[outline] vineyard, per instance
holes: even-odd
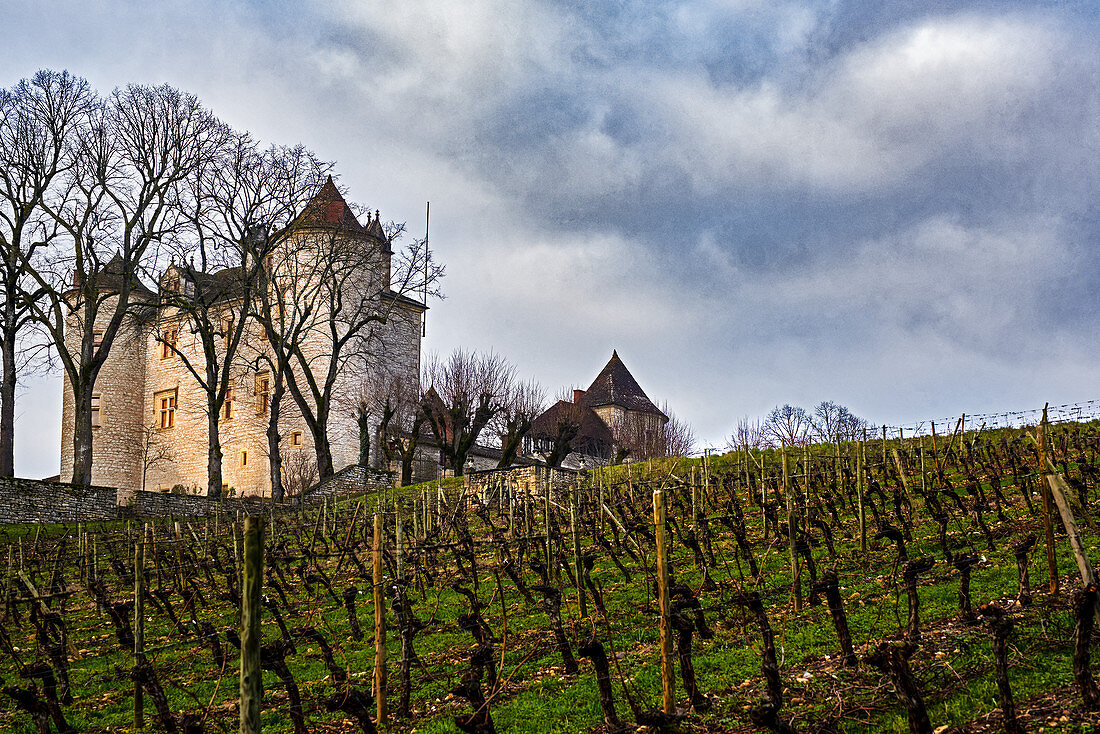
[[[1100,480],[1100,422],[1071,422],[1045,427],[968,430],[961,420],[953,432],[765,450],[602,468],[567,486],[517,487],[502,479],[475,494],[459,479],[346,498],[304,511],[258,503],[252,516],[10,528],[0,532],[0,562],[7,566],[0,633],[0,728],[16,732],[124,731],[227,732],[239,730],[241,716],[271,732],[544,732],[660,730],[690,732],[1095,731],[1100,724],[1100,693],[1089,668],[1098,596],[1087,557],[1097,558],[1097,493]]]

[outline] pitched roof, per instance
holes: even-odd
[[[101,292],[117,292],[121,290],[123,282],[127,277],[126,269],[120,252],[119,251],[93,275],[96,288]],[[136,296],[147,297],[155,297],[154,293],[145,286],[135,274],[129,273],[131,293]],[[74,277],[74,285],[80,285],[78,278]]]
[[[663,412],[658,409],[646,395],[638,383],[614,350],[611,359],[585,392],[582,398],[583,405],[593,408],[606,405],[620,406],[628,410],[649,413],[664,416]]]
[[[336,227],[367,235],[386,243],[387,249],[390,241],[381,225],[378,209],[373,217],[368,213],[368,220],[365,226],[361,224],[339,191],[330,175],[323,185],[306,206],[295,222],[295,226]]]
[[[564,401],[559,401],[534,419],[528,434],[533,439],[552,439],[558,434],[558,425],[560,421],[576,421],[579,425],[577,435],[571,442],[572,450],[583,454],[608,457],[614,444],[614,438],[610,429],[590,407]]]

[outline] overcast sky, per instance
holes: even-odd
[[[693,425],[703,442],[720,446],[742,416],[761,416],[776,404],[835,400],[878,423],[895,425],[960,413],[999,412],[1100,397],[1098,180],[1100,168],[1100,22],[1095,2],[798,2],[734,0],[575,2],[492,0],[373,2],[4,2],[0,87],[45,68],[68,69],[104,92],[129,82],[170,84],[194,93],[224,120],[269,142],[304,144],[335,164],[351,197],[423,236],[425,201],[431,200],[431,243],[448,270],[445,301],[431,304],[426,349],[447,352],[456,346],[501,352],[550,389],[588,384],[616,349],[648,394]],[[60,378],[31,381],[20,394],[16,468],[28,477],[56,473],[59,453]]]

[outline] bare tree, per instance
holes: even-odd
[[[515,461],[525,438],[531,427],[534,420],[545,408],[545,392],[541,385],[534,381],[517,380],[513,376],[506,388],[501,400],[501,408],[491,422],[490,428],[498,439],[501,453],[497,468],[504,469],[512,465]]]
[[[733,434],[729,437],[727,444],[730,449],[737,450],[759,449],[767,446],[769,442],[766,429],[759,419],[752,419],[745,417],[739,420],[735,427]]]
[[[660,416],[647,413],[633,413],[612,427],[617,449],[616,461],[620,462],[626,459],[638,461],[675,456],[688,456],[693,452],[695,443],[694,433],[690,426],[672,413],[666,404],[662,404],[661,411],[668,419],[660,421]]]
[[[805,409],[788,404],[784,404],[773,409],[764,421],[764,427],[770,437],[784,446],[802,446],[809,442],[812,425],[811,416]]]
[[[340,376],[377,367],[377,357],[388,335],[385,326],[406,303],[408,294],[437,295],[443,267],[434,262],[424,240],[413,240],[393,258],[392,246],[404,231],[403,225],[382,226],[376,217],[363,227],[329,180],[293,226],[295,248],[272,262],[269,288],[258,313],[266,331],[275,363],[280,366],[281,376],[300,411],[313,439],[319,477],[323,480],[333,474],[333,458],[329,433],[330,419],[338,400],[353,397],[339,394]]]
[[[370,442],[372,426],[376,426],[375,439],[386,469],[395,461],[400,465],[399,487],[412,483],[413,465],[422,440],[427,432],[427,416],[421,408],[419,384],[416,376],[384,370],[379,370],[364,382],[357,406],[357,418],[359,422],[361,446]],[[361,447],[361,460],[366,459],[365,452]]]
[[[283,459],[283,469],[285,476],[284,484],[287,495],[299,497],[303,496],[318,482],[318,475],[315,458],[309,452],[302,450],[288,452]]]
[[[827,442],[847,440],[857,440],[863,429],[871,425],[868,421],[851,413],[848,408],[831,401],[822,401],[814,407],[813,422],[813,429],[820,440]]]
[[[223,144],[189,178],[179,200],[188,220],[185,231],[173,240],[173,258],[186,265],[171,265],[162,278],[161,301],[157,322],[151,325],[157,340],[178,357],[204,394],[207,423],[207,496],[216,497],[222,489],[222,452],[220,434],[221,419],[231,417],[231,393],[234,382],[242,382],[244,369],[237,355],[256,328],[251,319],[258,291],[266,287],[265,261],[277,250],[287,246],[291,222],[317,189],[328,167],[301,147],[257,149],[248,133],[227,134]],[[199,349],[188,349],[176,336],[187,327]],[[282,495],[273,483],[273,494]]]
[[[53,246],[39,258],[23,258],[23,265],[41,296],[31,304],[34,318],[49,335],[74,397],[73,484],[90,485],[92,457],[92,398],[95,382],[118,336],[134,308],[151,302],[155,297],[142,285],[138,275],[151,265],[151,246],[171,237],[181,223],[180,211],[174,206],[179,186],[209,155],[211,138],[218,135],[223,127],[194,97],[167,86],[150,87],[130,85],[93,104],[74,124],[72,136],[72,158],[42,203],[54,235]]]
[[[423,401],[423,408],[428,424],[447,463],[456,476],[463,476],[466,459],[482,432],[502,408],[508,385],[514,378],[514,368],[501,356],[491,352],[480,354],[457,349],[445,361],[436,356],[431,356],[424,367],[422,384],[429,386]]]
[[[28,353],[19,350],[27,344],[27,329],[33,314],[32,305],[42,294],[25,267],[28,261],[37,260],[39,251],[49,246],[56,232],[43,217],[42,205],[55,181],[71,166],[75,131],[85,121],[96,99],[87,82],[66,72],[39,71],[30,79],[21,80],[9,90],[0,90],[0,353],[2,357],[2,378],[0,382],[0,478],[14,475],[14,422],[17,379]]]
[[[162,442],[158,423],[155,422],[138,427],[129,438],[129,448],[140,455],[142,468],[141,491],[146,490],[146,480],[148,471],[172,460],[171,448]]]

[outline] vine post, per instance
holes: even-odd
[[[373,600],[375,615],[375,640],[374,683],[376,698],[376,718],[379,725],[384,725],[388,719],[386,696],[386,650],[384,610],[382,596],[382,552],[383,518],[380,513],[374,515],[374,531],[372,547],[372,562]]]
[[[653,494],[654,520],[656,543],[656,553],[659,618],[659,635],[661,658],[662,700],[664,713],[671,714],[675,712],[675,685],[672,658],[672,644],[669,589],[669,576],[667,564],[666,523],[666,500],[664,488],[657,488]]]
[[[260,656],[261,636],[261,612],[264,551],[264,518],[258,515],[250,515],[244,518],[243,539],[243,560],[241,584],[241,609],[240,706],[240,734],[261,734],[262,673]]]

